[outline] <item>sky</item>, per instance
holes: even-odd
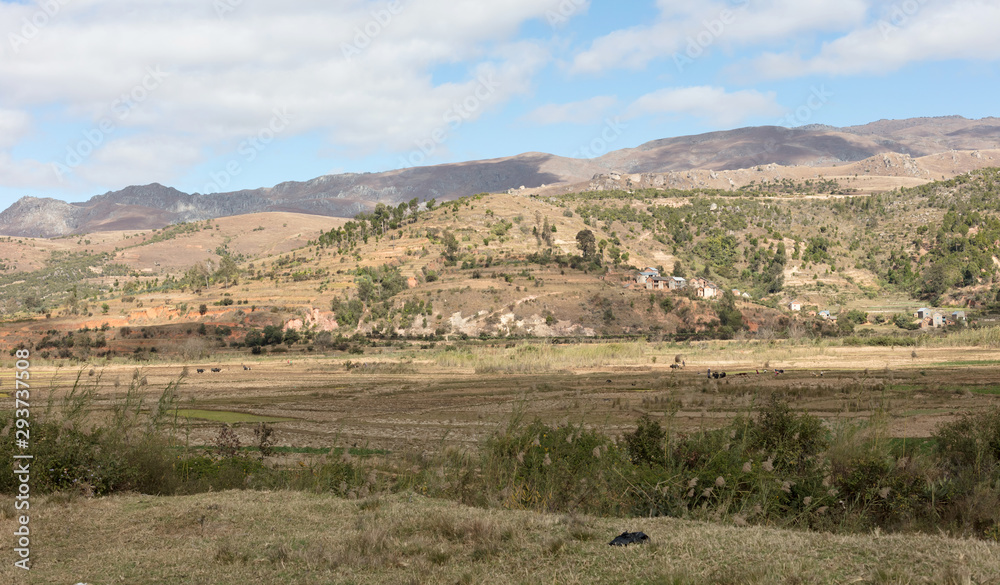
[[[953,115],[975,118],[997,116],[1000,0],[875,0],[503,0],[289,0],[0,0],[0,210],[25,195],[79,201],[131,185],[157,182],[193,194],[263,187],[343,172],[371,172],[540,152],[585,159],[657,139],[751,126],[856,125],[883,119]]]

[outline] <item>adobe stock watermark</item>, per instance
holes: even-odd
[[[889,18],[879,20],[878,27],[884,39],[888,40],[892,33],[896,32],[902,27],[906,26],[909,22],[922,8],[929,0],[903,0],[905,1],[893,4],[889,13]]]
[[[225,19],[226,16],[234,12],[244,4],[244,0],[214,0],[213,7],[217,15],[221,19]]]
[[[29,17],[23,17],[21,21],[21,28],[16,32],[8,33],[8,41],[14,54],[19,54],[22,48],[28,44],[41,33],[42,29],[48,26],[71,0],[37,0],[38,9]]]
[[[716,18],[702,21],[702,29],[694,35],[686,36],[685,50],[673,53],[673,60],[678,72],[683,72],[685,68],[691,65],[707,51],[717,40],[723,36],[727,28],[737,22],[737,11],[726,8],[719,12]],[[737,10],[742,10],[749,6],[751,0],[734,0],[733,4],[738,5]]]
[[[480,109],[490,102],[501,85],[494,77],[493,73],[480,75],[475,89],[461,101],[454,102],[450,108],[445,111],[442,117],[443,123],[432,131],[426,138],[414,141],[417,147],[408,156],[400,157],[400,168],[409,168],[422,165],[437,152],[438,148],[447,141],[450,132],[458,129],[467,121],[474,117]]]
[[[805,102],[785,117],[777,121],[776,125],[790,127],[805,125],[812,119],[813,115],[821,109],[834,97],[834,93],[827,89],[825,85],[820,85],[819,87],[811,86],[811,91]]]
[[[234,179],[242,173],[245,165],[252,163],[277,137],[288,128],[293,117],[288,111],[287,107],[279,106],[272,109],[272,117],[268,124],[259,130],[257,134],[242,141],[236,151],[240,158],[234,158],[227,162],[222,170],[210,173],[210,182],[205,185],[203,194],[207,194],[220,192],[232,183]]]
[[[545,14],[548,24],[553,28],[564,25],[573,16],[588,5],[588,0],[560,0],[555,8],[547,10]]]
[[[83,131],[83,138],[75,144],[67,147],[66,154],[63,163],[53,162],[51,166],[60,182],[69,175],[107,141],[108,137],[118,129],[119,124],[127,119],[135,109],[148,100],[151,94],[163,85],[164,80],[170,76],[158,66],[146,67],[146,75],[130,90],[117,98],[111,105],[111,113],[101,118],[93,128]]]
[[[350,61],[354,57],[362,54],[384,30],[388,28],[396,17],[404,11],[406,5],[400,0],[391,0],[384,7],[370,12],[370,19],[362,26],[355,26],[355,34],[351,43],[342,43],[341,48],[344,58]]]
[[[605,119],[604,126],[599,135],[592,140],[586,145],[580,148],[570,155],[571,158],[582,159],[589,159],[601,156],[610,152],[611,147],[624,133],[627,127],[618,117]]]

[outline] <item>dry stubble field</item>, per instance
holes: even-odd
[[[182,409],[244,413],[284,420],[274,422],[278,445],[301,447],[364,446],[396,452],[407,449],[437,449],[444,445],[472,446],[505,425],[514,409],[548,423],[581,422],[614,436],[634,427],[635,420],[644,413],[662,417],[676,408],[675,425],[685,431],[719,427],[734,416],[750,413],[759,400],[776,391],[786,397],[794,409],[815,414],[830,424],[866,419],[877,411],[887,414],[891,437],[928,437],[938,425],[960,413],[1000,402],[1000,352],[991,349],[950,347],[910,348],[824,347],[801,345],[750,347],[717,342],[685,348],[644,343],[556,346],[544,344],[473,346],[457,351],[419,350],[387,350],[383,354],[355,357],[349,369],[347,357],[304,356],[184,364],[168,363],[148,365],[138,370],[153,401],[170,382],[180,381],[177,406]],[[84,369],[81,384],[98,386],[98,406],[122,399],[137,368],[133,365],[110,365]],[[36,387],[56,398],[69,391],[81,370],[38,367],[35,372]],[[192,417],[189,428],[191,444],[210,443],[221,423]],[[707,369],[727,372],[726,379],[708,380]],[[253,437],[248,424],[236,429],[246,443]],[[670,368],[678,354],[686,365],[681,369]]]

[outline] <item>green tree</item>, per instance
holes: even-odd
[[[226,286],[237,284],[241,271],[237,262],[230,254],[223,254],[220,261],[219,266],[213,275],[214,280],[224,282]]]
[[[588,229],[585,229],[578,232],[576,236],[577,244],[578,248],[580,249],[585,260],[594,260],[596,257],[597,248],[595,236],[592,231]]]
[[[442,239],[445,249],[444,257],[451,262],[456,262],[460,248],[459,242],[453,233],[449,230],[445,230],[442,235]]]
[[[286,345],[290,347],[301,340],[302,338],[301,334],[297,330],[289,329],[283,333],[283,341]]]

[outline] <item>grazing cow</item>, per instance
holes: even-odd
[[[642,532],[637,532],[631,533],[626,531],[615,538],[608,544],[612,546],[626,546],[630,544],[641,544],[647,542],[649,539],[648,535]]]
[[[606,382],[607,384],[611,384],[612,382],[612,380],[611,379],[607,379]]]
[[[719,376],[720,378],[724,378],[726,377],[726,373],[725,372],[721,372]]]
[[[244,371],[248,371],[252,369],[248,366],[244,365],[242,365]]]
[[[221,372],[221,368],[212,368],[211,371],[215,373]]]
[[[681,366],[679,364],[673,363],[675,364],[671,364],[670,367],[672,369],[679,369]]]
[[[199,368],[195,371],[200,374],[205,372],[205,369],[201,368]]]

